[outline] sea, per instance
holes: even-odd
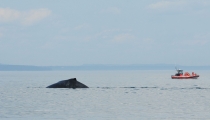
[[[197,79],[171,79],[171,75],[175,74],[176,70],[118,70],[114,71],[108,70],[109,71],[102,70],[100,71],[0,71],[0,120],[129,120],[206,120],[210,120],[210,70],[187,71],[190,72],[195,72],[201,76]],[[70,78],[77,78],[78,81],[88,86],[89,88],[74,89],[64,88],[45,88],[48,86],[61,80],[69,79]]]

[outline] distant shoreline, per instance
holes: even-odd
[[[175,65],[167,64],[154,64],[130,65],[94,65],[89,65],[71,66],[41,66],[23,65],[10,65],[0,64],[0,71],[69,71],[86,70],[175,70]],[[210,70],[210,66],[186,66],[179,65],[177,66],[181,69],[188,70]]]

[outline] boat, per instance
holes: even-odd
[[[187,72],[186,71],[183,75],[183,70],[179,69],[178,69],[176,74],[175,75],[171,75],[171,78],[174,79],[196,79],[200,76],[195,73],[193,71],[192,74],[191,74]]]

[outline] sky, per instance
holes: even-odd
[[[29,65],[46,66],[51,65],[55,66],[60,65],[68,65],[101,64],[115,64],[119,65],[138,64],[171,64],[203,66],[210,65],[210,1],[208,0],[120,0],[34,0],[0,0],[0,64],[6,64]]]

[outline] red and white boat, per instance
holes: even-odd
[[[174,79],[196,79],[200,76],[196,74],[197,73],[192,72],[191,76],[190,73],[186,72],[183,74],[183,70],[178,69],[176,74],[175,75],[171,75],[171,78]]]

